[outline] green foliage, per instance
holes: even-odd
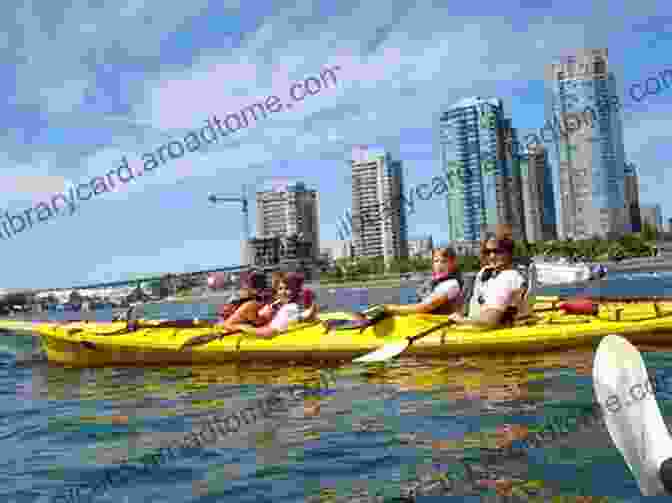
[[[471,256],[467,255],[468,256],[462,256],[458,257],[458,261],[459,267],[462,272],[474,272],[480,270],[480,257]]]
[[[583,240],[575,240],[571,239],[531,243],[522,241],[515,241],[514,254],[519,257],[528,257],[542,255],[548,255],[562,257],[572,257],[592,261],[604,261],[620,258],[650,256],[654,255],[655,247],[649,243],[657,237],[656,229],[646,223],[650,228],[645,228],[641,234],[628,234],[615,241],[606,240],[596,236]],[[405,259],[394,259],[386,269],[383,257],[353,259],[346,258],[336,259],[336,269],[320,274],[320,280],[327,282],[343,282],[367,279],[378,279],[387,274],[403,274],[413,272],[431,272],[431,258],[412,257]],[[480,270],[480,258],[475,256],[461,256],[457,258],[461,272],[471,272]]]
[[[623,258],[632,257],[651,256],[654,251],[654,247],[648,243],[643,231],[642,235],[630,234],[625,235],[616,241],[603,240],[598,236],[583,240],[574,240],[554,241],[530,243],[527,247],[527,256],[543,255],[545,254],[553,256],[582,258],[592,261],[603,261],[619,257]],[[517,245],[515,252],[519,256],[525,256],[523,245]],[[655,234],[655,228],[650,232]]]
[[[657,240],[658,236],[657,230],[655,226],[648,222],[643,222],[642,227],[641,238],[645,241],[653,241]]]

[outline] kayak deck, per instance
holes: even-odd
[[[335,328],[327,332],[319,322],[295,324],[288,331],[268,340],[239,334],[227,335],[207,343],[181,349],[184,344],[195,337],[214,333],[213,328],[206,324],[192,328],[142,328],[127,333],[125,322],[99,323],[82,322],[68,323],[36,323],[26,327],[26,322],[0,322],[0,328],[12,330],[30,330],[39,334],[49,362],[74,367],[180,365],[212,364],[245,360],[320,361],[340,361],[352,359],[446,322],[447,316],[413,315],[389,317],[363,330]],[[545,313],[529,325],[485,331],[474,327],[445,327],[415,341],[403,355],[436,357],[482,353],[518,353],[546,351],[592,344],[602,337],[614,333],[623,335],[633,342],[663,344],[672,343],[672,304],[659,304],[658,316],[651,304],[624,305],[618,322],[612,308],[602,307],[598,316]],[[337,319],[352,318],[348,313],[326,313],[321,319]]]

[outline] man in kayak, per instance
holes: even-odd
[[[514,243],[510,238],[506,237],[488,240],[484,248],[485,255],[490,258],[493,268],[491,277],[487,278],[483,275],[484,284],[482,293],[478,294],[477,301],[480,306],[479,312],[466,318],[459,313],[452,314],[451,318],[457,325],[466,324],[490,329],[511,325],[516,317],[526,311],[526,300],[527,281],[513,265],[513,253]]]
[[[259,319],[265,319],[272,318],[270,322],[260,327],[256,327],[248,323],[231,323],[230,327],[234,330],[239,330],[247,334],[265,338],[271,338],[286,330],[291,322],[314,320],[317,313],[317,306],[314,304],[302,312],[300,304],[304,279],[302,275],[293,273],[285,274],[276,274],[276,301],[271,305],[265,306],[259,313]]]
[[[424,299],[419,303],[407,305],[386,304],[382,306],[385,313],[401,315],[416,314],[450,314],[461,310],[464,304],[463,285],[463,280],[458,268],[456,251],[451,247],[433,249],[432,256],[432,266],[433,270],[431,282],[427,285],[426,292],[420,296]]]

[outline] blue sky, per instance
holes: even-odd
[[[419,184],[440,171],[431,126],[440,107],[474,95],[499,97],[522,135],[544,125],[544,71],[547,64],[571,50],[584,47],[609,49],[609,66],[616,76],[621,103],[633,105],[624,116],[626,158],[639,166],[642,203],[662,203],[664,217],[672,216],[672,202],[665,197],[670,149],[671,88],[636,104],[628,94],[629,86],[667,69],[672,39],[672,8],[668,2],[532,2],[365,2],[248,2],[195,0],[171,3],[136,0],[128,2],[42,2],[21,0],[13,9],[7,2],[0,35],[4,66],[1,86],[8,98],[1,103],[3,169],[0,182],[3,199],[2,212],[18,213],[63,190],[115,169],[125,154],[131,164],[170,139],[182,138],[212,115],[236,111],[270,95],[287,96],[290,85],[327,67],[339,66],[338,85],[236,133],[222,143],[172,161],[115,190],[80,203],[74,215],[60,215],[2,241],[1,288],[43,288],[124,279],[140,275],[235,265],[240,262],[241,213],[237,204],[212,206],[206,199],[209,192],[238,194],[243,182],[258,187],[274,179],[302,180],[320,192],[321,239],[336,239],[336,222],[351,199],[347,161],[354,144],[382,144],[403,161],[407,185]],[[416,211],[409,219],[411,236],[431,233],[440,241],[446,236],[445,200],[416,201]]]

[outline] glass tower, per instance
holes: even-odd
[[[450,241],[475,241],[480,239],[482,231],[503,222],[501,213],[498,209],[498,177],[505,176],[506,163],[498,153],[498,141],[504,122],[502,101],[499,99],[474,97],[465,99],[440,111],[437,127],[441,167],[445,171],[448,182],[447,202],[448,206],[449,237]]]
[[[621,235],[630,229],[629,212],[626,208],[625,193],[625,160],[621,119],[616,107],[617,94],[614,75],[608,71],[607,49],[583,50],[562,58],[560,62],[554,63],[547,68],[547,81],[550,85],[550,118],[547,123],[552,131],[552,141],[544,139],[555,158],[554,186],[556,199],[559,203],[556,209],[560,237],[588,238],[597,235],[604,237]]]

